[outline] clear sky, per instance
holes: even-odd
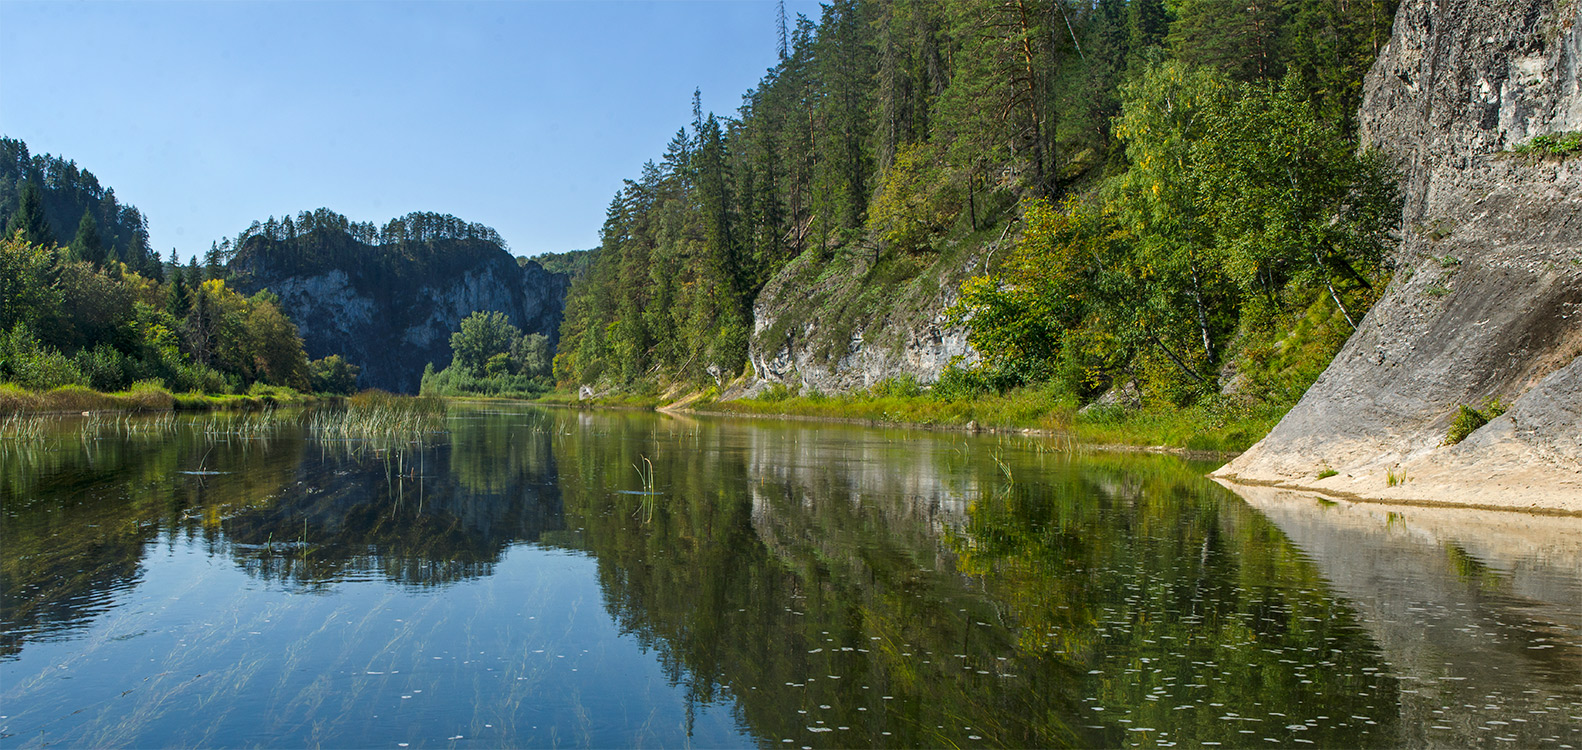
[[[518,255],[594,247],[606,206],[623,179],[637,177],[642,161],[658,159],[674,131],[691,121],[691,91],[700,87],[705,110],[731,115],[776,58],[775,1],[722,2],[85,2],[0,0],[0,134],[25,141],[33,154],[50,153],[74,160],[148,217],[152,246],[164,254],[177,247],[183,259],[257,220],[321,206],[377,224],[415,210],[442,212],[496,227]],[[787,0],[787,14],[818,18],[817,2]]]

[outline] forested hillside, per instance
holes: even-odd
[[[829,272],[850,275],[852,285],[893,285],[924,272],[960,243],[1012,245],[964,289],[956,313],[983,358],[966,379],[995,389],[1055,379],[1085,398],[1126,382],[1149,396],[1182,403],[1219,390],[1239,373],[1270,397],[1288,401],[1305,388],[1378,294],[1398,209],[1389,173],[1354,146],[1362,77],[1389,35],[1395,1],[1291,0],[1250,4],[1225,0],[1097,0],[963,0],[959,2],[835,0],[816,18],[781,19],[778,62],[728,117],[702,111],[612,199],[593,266],[571,291],[554,373],[561,382],[649,387],[741,373],[754,336],[754,301],[776,275],[786,272],[794,295]],[[800,324],[777,320],[775,336]]]
[[[306,360],[295,326],[283,315],[270,294],[243,296],[227,285],[227,274],[220,266],[200,267],[194,255],[186,266],[162,264],[146,247],[146,227],[138,209],[118,204],[113,192],[72,162],[52,157],[31,157],[21,140],[0,139],[6,154],[3,198],[8,208],[5,235],[0,241],[0,384],[7,385],[0,407],[15,408],[16,387],[34,392],[72,386],[108,391],[239,393],[268,385],[306,391],[315,385],[315,368]],[[77,214],[75,235],[61,234],[61,218]]]
[[[10,218],[28,203],[35,201],[43,220],[41,226],[45,231],[33,241],[69,247],[75,254],[75,259],[98,263],[113,258],[148,276],[158,275],[158,257],[149,246],[145,219],[136,207],[119,203],[113,189],[102,185],[90,171],[78,167],[75,162],[45,154],[31,156],[25,142],[7,137],[0,137],[0,216]],[[24,194],[36,190],[31,198]]]
[[[340,356],[360,369],[358,385],[400,392],[418,392],[427,365],[439,371],[452,363],[451,336],[473,312],[494,312],[521,337],[534,334],[540,348],[551,347],[557,335],[567,279],[531,261],[519,262],[505,250],[505,242],[494,229],[445,214],[418,212],[393,219],[382,225],[353,221],[327,208],[254,223],[235,238],[218,244],[213,252],[223,259],[236,287],[247,292],[269,291],[299,328],[307,352],[314,357]],[[511,359],[510,375],[530,380],[540,375],[539,356]]]

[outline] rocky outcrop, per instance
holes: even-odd
[[[416,393],[426,364],[444,368],[451,360],[450,338],[462,319],[476,311],[502,311],[520,330],[557,339],[569,276],[547,272],[535,262],[522,263],[495,244],[479,240],[437,240],[418,253],[397,254],[391,249],[366,246],[347,238],[334,238],[328,248],[308,256],[259,238],[232,261],[231,268],[244,294],[266,289],[279,297],[281,308],[297,326],[310,359],[338,354],[362,368],[357,385],[403,393]]]
[[[990,247],[958,248],[935,258],[886,258],[877,270],[871,258],[861,252],[825,259],[811,250],[785,267],[764,287],[754,304],[754,331],[748,352],[754,380],[742,395],[749,396],[772,383],[827,393],[855,391],[892,378],[910,377],[922,384],[933,383],[953,361],[967,366],[979,358],[968,342],[966,327],[949,323],[945,312],[955,301],[962,281],[982,268]]]
[[[1401,168],[1404,193],[1403,237],[1393,284],[1319,380],[1268,437],[1218,472],[1223,476],[1391,499],[1524,508],[1533,506],[1582,512],[1582,159],[1511,153],[1538,135],[1582,131],[1582,94],[1577,71],[1582,55],[1582,5],[1569,0],[1405,0],[1398,9],[1392,38],[1367,78],[1361,125],[1365,145],[1385,152]],[[1476,406],[1496,398],[1511,408],[1457,445],[1445,445],[1448,428],[1462,405]]]

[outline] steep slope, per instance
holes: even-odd
[[[1582,159],[1510,153],[1536,136],[1582,131],[1582,94],[1577,71],[1582,55],[1582,6],[1572,0],[1406,0],[1397,13],[1392,39],[1369,74],[1360,122],[1365,143],[1388,154],[1404,172],[1404,234],[1395,281],[1320,379],[1268,437],[1218,472],[1222,476],[1394,499],[1523,508],[1534,506],[1582,512]],[[1444,445],[1448,429],[1462,405],[1478,406],[1495,397],[1511,408],[1456,445]],[[1339,474],[1318,480],[1325,468]]]
[[[320,233],[310,242],[283,242],[260,237],[251,238],[229,266],[245,294],[267,289],[280,298],[280,307],[296,324],[310,359],[337,353],[362,368],[357,385],[415,394],[426,363],[443,368],[451,359],[449,337],[464,317],[478,310],[501,311],[523,332],[545,334],[554,342],[558,333],[569,276],[547,272],[534,261],[523,264],[497,245],[485,240],[443,239],[403,246],[368,246],[343,233]]]
[[[773,383],[830,393],[861,389],[888,378],[911,377],[922,383],[931,383],[956,359],[966,366],[977,359],[963,326],[950,324],[943,313],[955,301],[962,281],[982,270],[992,246],[962,241],[937,254],[892,254],[875,263],[869,253],[844,251],[826,260],[811,251],[792,261],[772,278],[754,301],[754,334],[750,342],[749,357],[756,380],[748,393]]]

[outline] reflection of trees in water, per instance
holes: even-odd
[[[1119,745],[1134,726],[1169,731],[1172,741],[1248,743],[1243,724],[1221,718],[1227,711],[1268,719],[1266,706],[1284,705],[1290,721],[1259,728],[1259,736],[1354,746],[1392,743],[1396,684],[1377,675],[1379,654],[1347,606],[1333,597],[1312,566],[1271,525],[1202,479],[1199,472],[1170,459],[1082,459],[1020,451],[993,441],[817,428],[702,423],[684,431],[644,425],[641,439],[602,437],[619,427],[592,420],[556,447],[571,526],[587,529],[575,542],[597,556],[608,608],[626,630],[657,651],[669,674],[699,704],[729,698],[759,738],[823,744],[943,745],[975,742],[1022,746]],[[660,495],[651,520],[634,513],[638,480],[630,466],[644,455],[654,461]],[[1299,730],[1286,726],[1333,713],[1338,720]],[[1347,711],[1372,717],[1372,726],[1345,718]],[[1016,481],[1009,481],[995,458],[1002,456]]]
[[[977,624],[996,617],[974,584],[943,565],[937,529],[951,514],[925,479],[912,491],[894,489],[935,471],[926,461],[893,461],[875,473],[872,453],[855,444],[814,450],[801,458],[759,452],[794,450],[795,433],[775,428],[718,427],[706,422],[695,432],[679,437],[658,430],[640,441],[574,436],[557,449],[571,524],[587,528],[581,543],[596,555],[609,609],[626,630],[657,651],[668,674],[698,703],[730,699],[757,736],[768,739],[801,738],[826,744],[937,745],[971,742],[970,735],[995,738],[995,743],[1039,746],[1083,744],[1066,720],[1072,700],[1070,666],[1050,663],[1012,677],[997,657],[1013,650],[1004,630]],[[653,459],[660,495],[650,521],[632,513],[637,478],[629,466],[640,455]],[[841,732],[824,739],[808,727]],[[865,456],[864,464],[848,463],[852,454]]]
[[[543,532],[563,528],[558,488],[553,486],[554,464],[547,434],[516,430],[502,418],[453,423],[450,444],[419,448],[399,458],[355,452],[326,453],[310,447],[296,478],[271,504],[235,514],[224,522],[232,553],[244,570],[265,579],[320,584],[355,575],[377,575],[405,585],[433,585],[489,575],[505,550],[515,542],[536,542]]]
[[[355,575],[376,575],[401,583],[425,585],[488,575],[506,547],[563,527],[548,432],[518,429],[497,419],[461,421],[452,432],[467,447],[461,452],[442,446],[392,462],[389,454],[325,444],[304,437],[293,419],[282,420],[260,438],[241,438],[227,426],[237,415],[212,415],[184,421],[179,429],[145,434],[105,434],[85,441],[69,422],[60,434],[29,449],[0,451],[0,626],[0,656],[16,653],[25,641],[80,627],[140,579],[143,553],[163,535],[189,538],[217,552],[227,549],[243,569],[263,578],[317,584]]]
[[[1223,719],[1227,714],[1258,718],[1257,736],[1349,746],[1394,744],[1399,691],[1394,679],[1377,674],[1384,661],[1350,606],[1323,581],[1317,569],[1268,521],[1172,460],[1091,457],[1046,474],[1048,481],[1021,484],[1012,492],[985,497],[972,510],[973,521],[951,544],[961,552],[963,570],[983,578],[993,598],[1006,603],[1023,652],[1057,653],[1100,672],[1089,677],[1099,706],[1123,707],[1132,726],[1169,728],[1171,741],[1244,744],[1251,724]],[[1272,710],[1281,713],[1279,726],[1267,726]]]
[[[227,510],[263,502],[290,478],[299,442],[287,435],[266,446],[256,441],[215,441],[190,426],[151,434],[105,433],[82,438],[80,421],[66,421],[50,439],[27,450],[0,451],[0,505],[5,515],[0,527],[0,656],[16,654],[27,640],[69,632],[112,606],[115,595],[141,580],[143,552],[163,533],[213,536],[218,520]],[[212,474],[190,474],[200,468]]]

